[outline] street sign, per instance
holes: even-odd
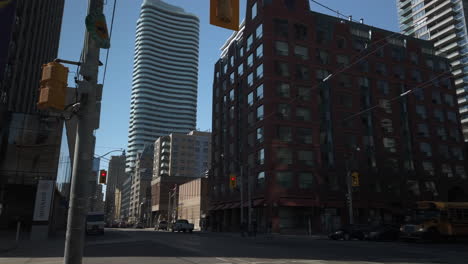
[[[92,38],[96,43],[99,48],[108,49],[110,48],[110,41],[107,28],[106,20],[104,14],[100,11],[95,11],[87,15],[85,22],[86,27]]]
[[[351,174],[352,186],[355,187],[359,187],[359,173],[357,172],[352,172]]]

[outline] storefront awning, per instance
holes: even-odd
[[[280,206],[299,207],[314,207],[319,205],[319,204],[316,200],[310,199],[289,198],[280,198],[279,203]]]

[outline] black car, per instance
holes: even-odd
[[[371,228],[365,232],[365,239],[369,240],[380,241],[392,241],[397,240],[399,239],[400,231],[398,227],[399,226],[387,225],[383,225],[379,226],[375,226]]]
[[[347,225],[343,227],[338,229],[330,234],[329,233],[329,238],[335,240],[350,240],[354,239],[363,240],[365,239],[365,235],[369,228],[368,226],[362,225]]]

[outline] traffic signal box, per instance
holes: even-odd
[[[67,88],[68,72],[69,72],[68,68],[59,63],[55,62],[51,62],[43,65],[42,70],[42,75],[40,83],[40,90],[39,99],[37,105],[38,109],[47,109],[64,110],[65,108]]]
[[[235,189],[237,186],[237,177],[234,175],[230,175],[229,185],[231,189]]]
[[[106,184],[107,172],[106,170],[100,170],[99,181],[100,184]]]
[[[224,28],[233,30],[238,31],[239,29],[239,0],[210,0],[210,24]]]
[[[352,186],[355,187],[359,187],[360,183],[359,182],[359,173],[357,172],[352,172],[351,175]]]

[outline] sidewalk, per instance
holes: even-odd
[[[257,233],[257,235],[255,236],[247,236],[247,234],[245,234],[244,238],[261,238],[270,239],[274,238],[283,239],[296,239],[313,240],[324,239],[328,239],[328,236],[324,234],[301,235],[286,234],[276,233]],[[199,233],[213,234],[217,234],[225,236],[234,237],[242,237],[240,232],[221,232],[203,231],[199,231]]]

